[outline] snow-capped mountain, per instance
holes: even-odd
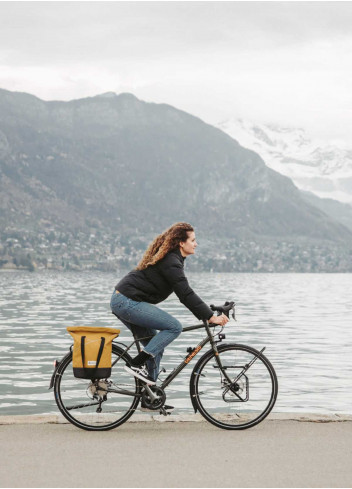
[[[238,141],[241,145],[258,153],[263,159],[268,167],[292,179],[298,188],[309,191],[322,198],[330,198],[342,202],[352,204],[352,150],[326,144],[315,141],[301,128],[283,127],[272,124],[255,124],[249,121],[241,119],[231,119],[218,124],[217,127]]]

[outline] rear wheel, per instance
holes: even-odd
[[[111,376],[107,379],[92,380],[75,378],[73,374],[72,361],[72,354],[66,356],[60,365],[55,379],[54,386],[55,399],[59,409],[65,418],[77,427],[87,430],[100,431],[112,429],[120,425],[129,419],[137,408],[140,397],[138,395],[141,389],[138,380],[126,372],[123,367],[132,359],[127,353],[121,358],[124,350],[113,343],[112,352],[112,367]]]
[[[219,357],[223,368],[219,367],[215,354],[211,351],[205,354],[197,363],[192,373],[190,385],[191,396],[194,407],[199,410],[202,416],[217,427],[232,430],[249,428],[261,422],[271,411],[276,401],[278,389],[277,378],[273,367],[265,356],[253,348],[237,344],[218,346]],[[225,372],[230,380],[225,377]]]

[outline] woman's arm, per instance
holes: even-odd
[[[183,264],[175,254],[170,254],[162,264],[161,271],[166,280],[172,287],[179,299],[198,319],[207,320],[213,317],[213,312],[208,305],[204,303],[200,297],[196,294],[190,286],[184,273]],[[216,323],[212,321],[215,324],[222,324],[220,323]]]

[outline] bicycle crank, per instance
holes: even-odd
[[[144,391],[142,395],[142,404],[149,409],[156,410],[160,409],[165,403],[166,399],[166,395],[163,389],[154,385],[155,386],[146,386]]]

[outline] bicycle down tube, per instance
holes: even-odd
[[[172,371],[162,383],[160,387],[164,390],[172,381],[190,362],[208,342],[212,341],[211,340],[208,336],[201,341],[185,359],[181,364]],[[183,331],[188,331],[192,329],[197,329],[204,326],[203,325],[203,324],[199,326],[190,327],[190,329],[185,328]]]

